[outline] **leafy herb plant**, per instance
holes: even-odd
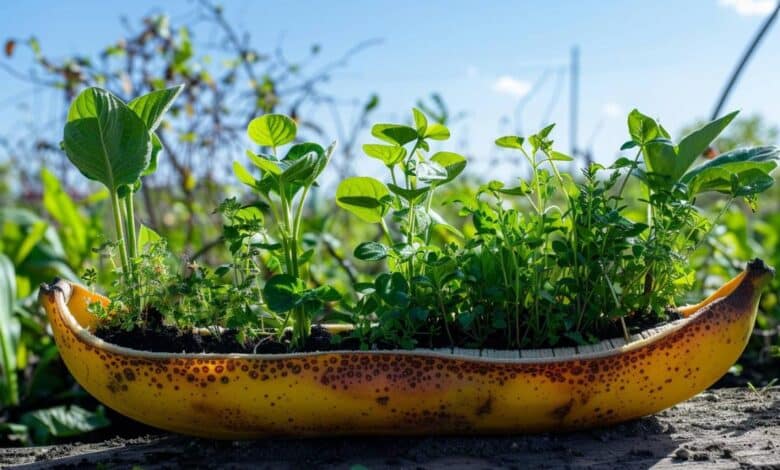
[[[297,131],[296,123],[286,115],[267,114],[250,121],[247,131],[249,138],[262,148],[270,149],[270,153],[246,153],[261,175],[257,179],[240,162],[234,162],[234,172],[237,178],[259,195],[273,215],[275,226],[270,230],[266,229],[245,239],[240,243],[249,243],[250,248],[266,249],[273,257],[270,261],[275,275],[263,287],[264,306],[271,311],[285,315],[280,332],[293,323],[293,345],[302,348],[310,330],[311,317],[321,309],[325,302],[340,300],[340,294],[328,285],[308,288],[306,266],[311,260],[313,249],[303,250],[301,240],[302,219],[307,197],[317,179],[326,167],[334,149],[335,143],[326,149],[315,143],[308,142],[291,145],[280,159],[278,149],[294,141]],[[230,250],[235,254],[240,245],[233,245]]]
[[[480,187],[476,197],[460,201],[462,214],[470,219],[469,235],[461,243],[432,246],[428,232],[413,231],[416,218],[396,217],[404,242],[387,247],[373,240],[356,246],[356,257],[373,261],[389,257],[390,273],[379,275],[373,284],[360,285],[365,295],[356,307],[365,320],[357,332],[367,347],[379,337],[399,347],[410,347],[422,343],[454,346],[514,348],[587,343],[654,324],[667,318],[667,309],[691,286],[694,274],[687,260],[716,222],[705,217],[696,205],[698,196],[709,191],[726,195],[727,206],[740,197],[754,205],[757,195],[772,185],[778,152],[776,148],[758,148],[733,151],[692,169],[693,163],[733,118],[735,113],[711,122],[675,143],[658,122],[634,110],[627,119],[631,138],[622,149],[637,149],[634,158],[622,157],[608,167],[596,164],[584,169],[578,179],[559,171],[559,164],[573,159],[553,149],[552,125],[529,137],[505,136],[496,140],[497,146],[522,154],[532,175],[511,188],[496,180]],[[336,202],[367,222],[379,222],[390,237],[383,218],[391,207],[397,211],[415,210],[416,197],[431,195],[411,184],[398,188],[394,174],[392,185],[361,177],[341,183]],[[402,146],[414,142],[412,153],[420,147],[419,113],[415,111],[417,127],[376,125],[372,133],[391,142],[391,146],[365,147],[368,156],[380,155],[389,169],[399,164],[403,174],[414,178],[415,159],[407,163]],[[423,205],[423,216],[433,214],[428,198]],[[460,169],[466,164],[462,157],[457,160]]]
[[[132,302],[125,320],[129,319],[143,311],[142,300],[134,293],[138,288],[139,282],[134,265],[138,252],[137,230],[133,206],[133,194],[140,189],[142,177],[155,171],[162,146],[155,133],[165,113],[182,90],[183,86],[156,91],[138,98],[126,104],[110,92],[97,88],[89,88],[80,93],[69,109],[62,147],[69,159],[85,177],[101,182],[109,190],[116,237],[116,241],[122,268],[122,281],[131,294]]]

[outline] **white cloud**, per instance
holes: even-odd
[[[776,6],[776,0],[719,0],[719,4],[723,7],[733,8],[739,16],[753,16],[769,14]]]
[[[608,102],[603,105],[602,111],[607,117],[612,118],[619,117],[622,113],[622,108],[619,104],[612,102]]]
[[[505,94],[520,98],[528,94],[531,89],[531,85],[529,82],[517,79],[507,75],[499,77],[493,84],[493,90],[499,93]]]

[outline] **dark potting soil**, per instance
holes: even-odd
[[[346,333],[332,334],[320,325],[313,325],[310,334],[302,349],[293,349],[291,345],[291,336],[289,331],[280,339],[274,335],[265,336],[242,341],[236,330],[224,329],[219,331],[203,330],[207,333],[187,331],[162,323],[162,315],[155,309],[150,309],[144,313],[147,321],[145,328],[135,327],[129,330],[113,326],[101,327],[94,333],[104,341],[124,347],[141,350],[175,353],[215,353],[278,354],[293,352],[340,351],[361,350],[361,340]],[[453,337],[452,343],[445,332],[435,336],[421,335],[417,337],[417,348],[448,348],[454,343],[456,347],[474,347],[463,332],[455,329],[451,333]],[[661,325],[653,315],[636,314],[625,318],[630,335]],[[598,338],[607,339],[622,337],[623,333],[620,323],[616,321],[596,333]],[[505,335],[495,335],[486,339],[481,348],[487,349],[506,349]],[[371,345],[371,349],[380,350],[388,350],[399,349],[395,344],[379,340]],[[568,338],[563,338],[556,345],[542,345],[537,347],[571,347],[579,345]],[[678,312],[668,310],[668,322],[681,318]]]

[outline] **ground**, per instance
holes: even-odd
[[[612,427],[559,435],[476,437],[291,439],[274,439],[239,442],[211,441],[160,433],[131,438],[118,437],[97,443],[10,449],[0,449],[0,467],[22,465],[26,468],[80,468],[84,467],[127,468],[138,466],[144,469],[180,467],[219,468],[370,468],[490,468],[499,467],[532,468],[696,468],[719,469],[744,468],[780,468],[780,387],[756,391],[745,388],[713,390],[651,417]]]

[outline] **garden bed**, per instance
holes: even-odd
[[[616,426],[562,435],[545,434],[528,436],[493,437],[307,439],[272,439],[256,441],[211,441],[158,433],[134,437],[121,436],[95,443],[0,450],[0,465],[28,464],[28,468],[77,467],[100,464],[113,468],[129,468],[137,464],[146,469],[168,467],[173,465],[224,468],[228,467],[305,468],[325,466],[349,468],[359,464],[369,468],[417,468],[471,467],[484,468],[496,466],[594,468],[649,468],[765,468],[780,466],[780,416],[776,413],[780,402],[780,387],[756,392],[746,389],[726,389],[712,390],[656,415]]]

